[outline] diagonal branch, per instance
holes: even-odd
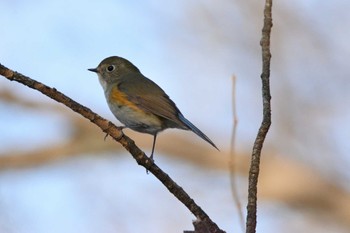
[[[271,124],[271,109],[270,98],[271,100],[269,83],[270,75],[270,61],[271,57],[270,48],[270,37],[272,25],[272,0],[266,0],[265,4],[264,15],[264,25],[262,31],[262,38],[260,42],[262,49],[262,55],[263,65],[261,77],[262,83],[263,114],[263,119],[256,138],[253,148],[251,161],[251,165],[249,173],[248,196],[247,214],[246,229],[246,233],[256,233],[257,203],[257,188],[260,165],[260,159],[262,147],[267,134]]]
[[[119,128],[112,123],[93,112],[88,108],[76,102],[55,89],[47,86],[37,81],[23,75],[17,72],[15,72],[0,64],[0,74],[11,81],[16,81],[40,92],[54,100],[65,105],[72,110],[86,118],[96,125],[109,135],[116,141],[120,143],[134,158],[138,164],[144,167],[162,182],[165,187],[180,201],[195,215],[197,219],[196,221],[202,222],[210,232],[223,232],[195,202],[190,196],[148,157],[135,145],[134,141],[127,136],[123,134],[120,128]]]

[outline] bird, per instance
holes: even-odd
[[[193,124],[185,118],[176,105],[169,97],[161,87],[151,80],[144,76],[136,66],[126,59],[118,56],[110,56],[101,61],[97,68],[90,68],[89,71],[97,73],[99,81],[103,89],[109,107],[114,116],[123,124],[125,128],[129,128],[135,131],[148,134],[153,135],[153,141],[150,159],[153,159],[157,136],[159,132],[169,128],[175,128],[185,130],[189,130],[193,132],[219,151],[218,147],[200,130]]]

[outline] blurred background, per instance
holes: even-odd
[[[113,55],[125,57],[136,65],[142,73],[160,85],[177,104],[184,115],[210,137],[221,150],[218,152],[191,132],[169,129],[158,136],[155,162],[182,186],[220,227],[228,232],[241,232],[240,222],[231,192],[228,166],[232,125],[232,75],[237,76],[236,95],[238,122],[234,163],[237,169],[235,176],[244,214],[247,201],[247,177],[252,146],[262,118],[261,81],[261,49],[259,45],[263,20],[263,1],[195,0],[169,1],[117,1],[105,0],[93,2],[75,1],[12,0],[0,2],[2,31],[0,39],[1,64],[55,88],[106,118],[118,124],[108,108],[96,75],[86,69],[96,67],[103,58]],[[273,123],[264,146],[259,187],[257,232],[330,232],[341,233],[350,231],[350,173],[349,169],[350,107],[349,79],[350,33],[348,29],[350,2],[341,0],[329,1],[274,1],[273,12],[271,82]],[[83,232],[178,232],[193,229],[191,222],[195,218],[152,175],[148,175],[119,144],[108,138],[104,141],[105,134],[90,122],[50,99],[22,85],[0,77],[0,232],[10,233]],[[152,136],[125,130],[147,154],[151,151]]]

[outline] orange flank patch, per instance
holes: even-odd
[[[134,104],[134,103],[129,100],[128,99],[126,94],[120,91],[119,91],[117,87],[113,87],[109,96],[109,99],[110,103],[114,103],[119,106],[126,106],[134,110],[140,112],[144,112],[139,108]]]

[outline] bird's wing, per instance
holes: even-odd
[[[127,98],[132,102],[145,111],[164,118],[169,120],[176,124],[179,128],[187,128],[183,122],[178,118],[179,110],[174,103],[169,97],[157,84],[142,75],[142,74],[138,73],[134,74],[125,75],[120,81],[118,85],[118,89],[122,92],[126,94]]]

